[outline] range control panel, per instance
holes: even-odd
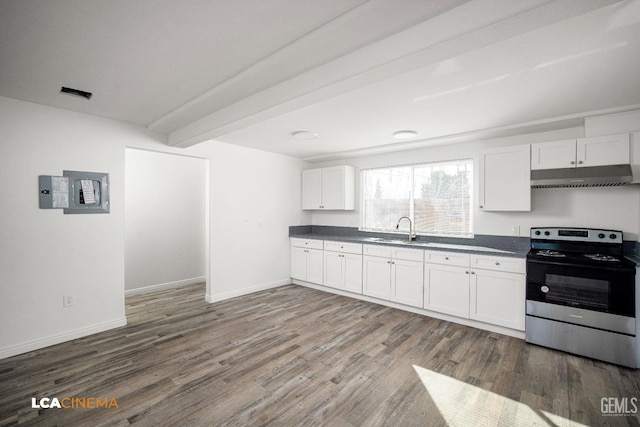
[[[616,243],[621,244],[623,241],[623,231],[614,230],[575,228],[541,227],[539,228],[531,228],[530,235],[531,239],[542,240],[559,240],[566,241]]]

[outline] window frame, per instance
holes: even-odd
[[[473,209],[474,191],[476,175],[475,158],[471,157],[416,163],[385,166],[360,169],[360,201],[361,211],[359,217],[359,223],[358,230],[364,232],[396,234],[405,236],[407,234],[407,230],[399,231],[392,229],[387,229],[365,228],[366,209],[365,192],[365,173],[377,170],[386,170],[398,168],[411,168],[411,175],[409,181],[409,216],[414,226],[414,234],[421,236],[447,237],[454,238],[474,238],[474,213]],[[415,169],[422,167],[427,167],[441,164],[456,163],[461,163],[466,162],[470,163],[471,169],[469,176],[469,208],[468,213],[469,229],[469,233],[431,233],[415,229]]]

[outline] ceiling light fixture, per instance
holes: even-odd
[[[417,136],[417,132],[412,130],[401,130],[393,133],[394,138],[399,139],[406,139],[413,138]]]
[[[310,131],[296,131],[291,134],[295,139],[302,140],[310,140],[318,138],[318,134],[314,132]]]

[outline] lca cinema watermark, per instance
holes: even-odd
[[[603,416],[635,416],[638,412],[638,397],[624,397],[620,398],[616,397],[601,397],[600,407]]]
[[[103,408],[110,409],[119,408],[119,405],[115,397],[108,398],[94,397],[64,397],[60,398],[56,397],[43,397],[41,398],[31,397],[31,406],[35,409],[92,409]]]

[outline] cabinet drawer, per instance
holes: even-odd
[[[419,249],[413,249],[393,247],[392,250],[392,258],[395,259],[414,261],[418,261],[422,262],[424,258],[424,251]]]
[[[358,254],[362,254],[363,250],[362,248],[362,244],[354,243],[350,243],[334,241],[324,241],[324,250],[329,251],[341,252],[348,253]]]
[[[520,258],[502,257],[479,255],[471,255],[471,269],[482,269],[525,274],[525,260]]]
[[[457,253],[452,252],[430,251],[425,251],[425,262],[446,265],[459,266],[468,267],[470,264],[470,258],[469,254]]]
[[[307,239],[295,238],[291,238],[290,241],[291,241],[291,245],[295,247],[301,247],[313,249],[323,249],[323,240]]]
[[[391,258],[393,248],[389,246],[375,245],[363,245],[363,254],[372,256],[379,257]]]

